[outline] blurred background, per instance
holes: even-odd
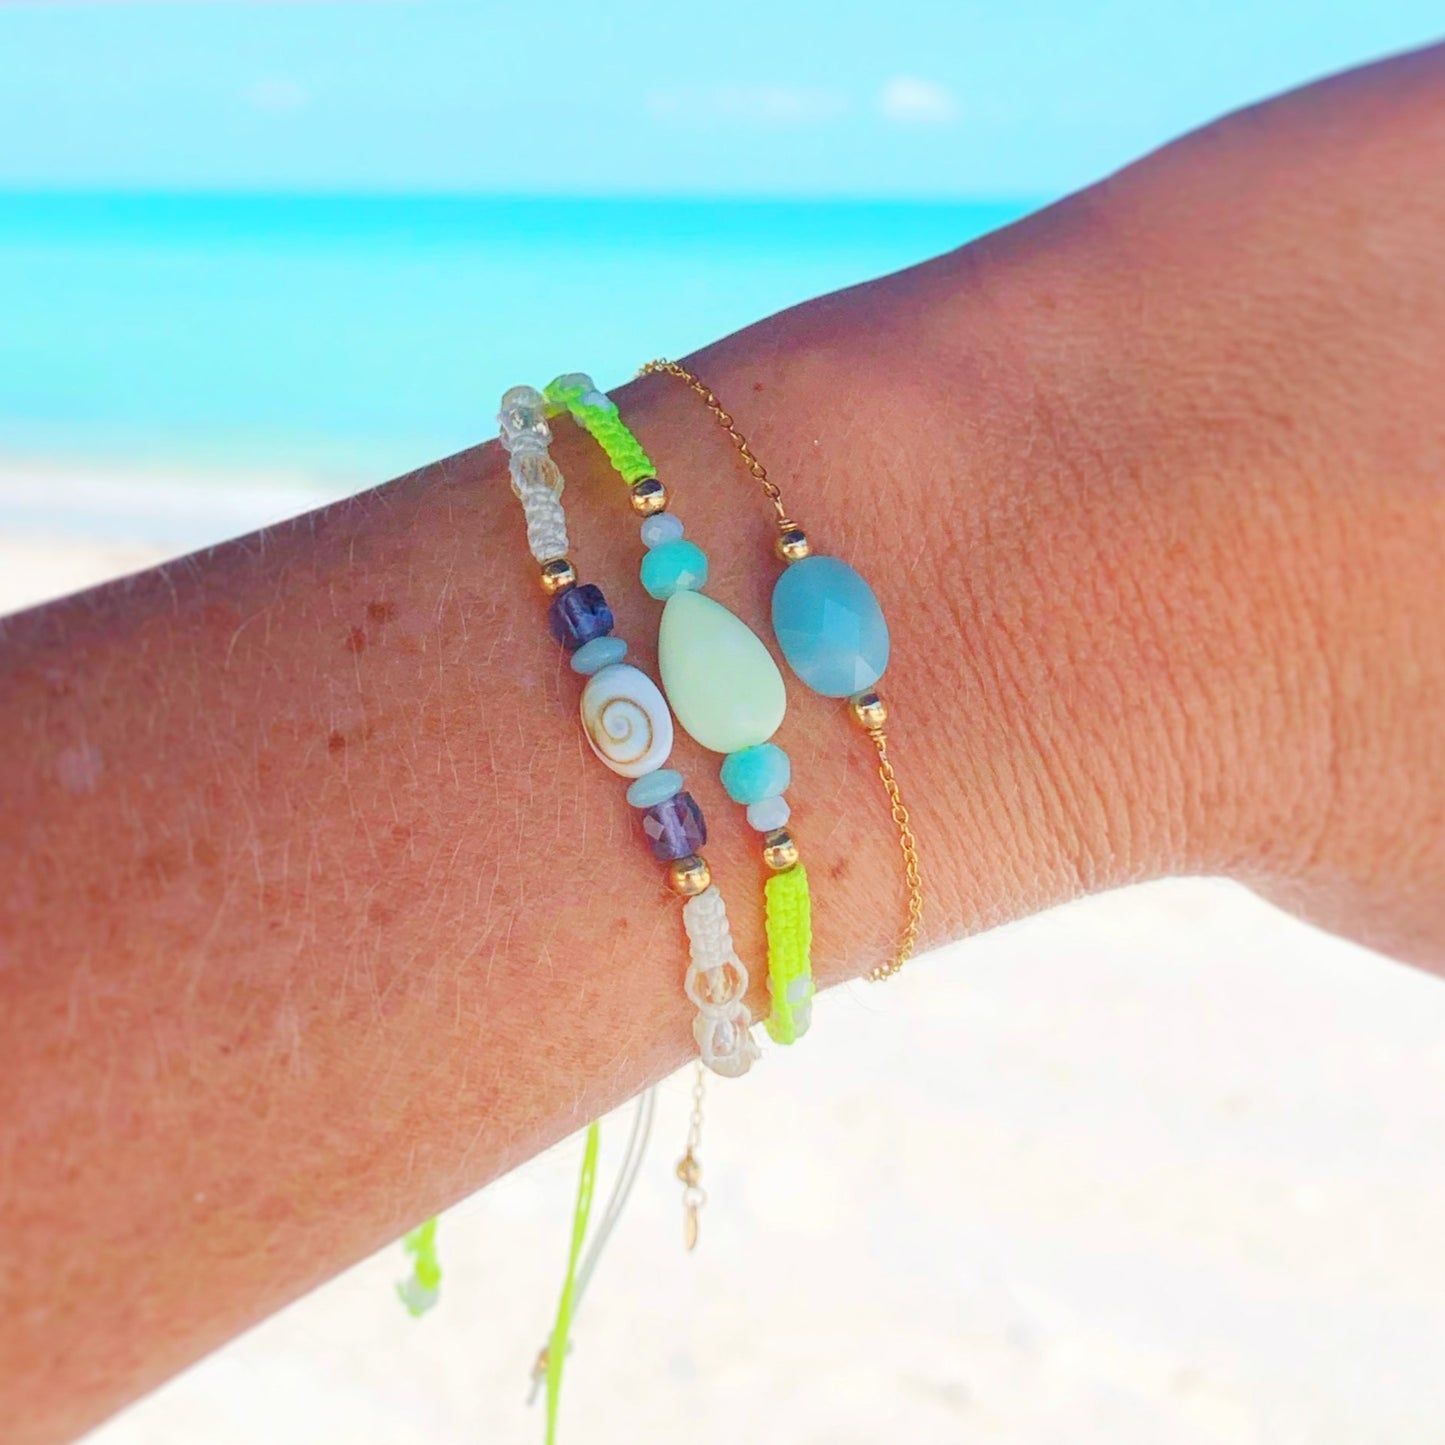
[[[654,354],[678,354],[805,297],[920,260],[1023,215],[1219,113],[1327,73],[1439,37],[1439,2],[977,3],[510,6],[433,0],[232,4],[0,3],[0,612],[277,520],[479,440],[505,385],[582,367],[609,386]],[[711,1196],[700,1253],[684,1257],[672,1167],[686,1125],[688,1078],[664,1085],[654,1153],[582,1317],[564,1399],[564,1439],[733,1441],[1438,1442],[1445,1434],[1445,991],[1435,982],[1293,923],[1235,887],[1182,880],[1090,900],[935,956],[885,991],[856,987],[821,999],[810,1045],[711,1097],[705,1146]],[[541,1438],[524,1386],[552,1310],[574,1189],[575,1140],[460,1206],[443,1220],[444,1303],[418,1324],[392,1298],[400,1251],[368,1260],[98,1431],[96,1445],[455,1442]]]

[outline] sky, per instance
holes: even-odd
[[[517,194],[1040,197],[1075,188],[1213,116],[1308,79],[1445,35],[1440,0],[1151,0],[957,0],[926,4],[846,0],[789,4],[782,0],[612,0],[528,5],[432,0],[39,3],[0,3],[0,187],[379,192],[450,191]]]

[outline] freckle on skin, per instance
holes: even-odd
[[[328,750],[335,755],[341,752],[346,748],[346,738],[342,733],[334,731],[329,735],[327,742]]]
[[[55,761],[55,777],[65,791],[74,795],[83,795],[93,793],[98,785],[103,769],[103,760],[99,749],[88,743],[83,743],[64,748],[58,754]]]
[[[383,623],[391,621],[396,615],[396,608],[394,604],[385,600],[373,600],[367,604],[367,616],[372,622]]]
[[[348,634],[345,645],[351,653],[359,653],[364,650],[367,644],[367,639],[363,630],[359,627],[353,627]]]

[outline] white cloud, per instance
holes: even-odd
[[[896,124],[913,125],[947,125],[958,119],[958,103],[952,92],[938,83],[917,77],[895,76],[885,83],[877,97],[878,110],[886,120]]]
[[[764,84],[731,84],[693,89],[669,89],[650,92],[645,99],[647,110],[654,118],[671,120],[686,117],[714,122],[729,122],[779,127],[811,124],[834,119],[846,112],[849,104],[843,96],[830,91]]]

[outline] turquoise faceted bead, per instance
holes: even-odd
[[[600,636],[583,643],[571,657],[571,668],[580,674],[590,676],[605,667],[623,661],[627,652],[627,642],[615,636]]]
[[[642,585],[651,596],[659,600],[667,600],[680,590],[698,591],[706,584],[708,569],[706,554],[694,543],[683,537],[662,542],[649,548],[642,560],[640,574]]]
[[[729,754],[721,765],[720,776],[725,790],[734,802],[745,805],[780,795],[786,791],[791,781],[791,768],[788,754],[774,743],[764,743]]]
[[[628,803],[635,808],[645,810],[669,799],[681,791],[684,780],[681,773],[672,769],[660,768],[638,778],[630,784],[625,795]]]
[[[786,709],[786,690],[777,664],[756,634],[726,608],[700,592],[676,591],[665,604],[659,632],[659,672],[678,724],[703,747],[728,755],[767,741],[780,726]]]
[[[781,574],[773,592],[772,615],[776,638],[788,664],[804,684],[826,697],[847,697],[876,685],[887,665],[890,648],[888,627],[872,589],[851,566],[833,557],[813,555],[791,564]]]

